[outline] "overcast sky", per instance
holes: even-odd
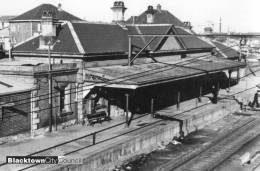
[[[219,18],[222,17],[223,29],[224,31],[231,30],[229,31],[246,32],[260,32],[260,24],[259,20],[260,14],[260,0],[124,0],[127,10],[125,16],[126,19],[133,15],[138,15],[146,9],[148,5],[156,6],[158,3],[162,5],[162,9],[168,10],[177,17],[183,21],[190,21],[195,27],[214,24],[215,30],[216,32],[218,29]],[[50,3],[57,6],[58,3],[61,3],[63,9],[83,19],[90,21],[99,21],[110,22],[112,19],[112,13],[110,7],[112,7],[114,0],[1,0],[0,11],[0,15],[18,15],[43,3]]]

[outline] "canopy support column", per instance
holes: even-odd
[[[177,110],[180,110],[180,95],[181,95],[179,90],[177,93]]]
[[[129,111],[129,94],[125,94],[126,100],[125,109],[126,117],[125,115],[126,119],[125,117],[126,121],[126,127],[129,127],[129,117],[128,119]]]
[[[151,115],[154,119],[154,98],[151,98]]]

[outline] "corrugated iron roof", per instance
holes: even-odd
[[[88,75],[94,75],[102,79],[99,80],[87,80],[90,81],[100,83],[100,80],[107,80],[109,84],[120,84],[141,86],[145,86],[153,84],[161,84],[165,82],[169,82],[177,80],[182,79],[199,76],[200,75],[205,75],[209,73],[219,72],[225,70],[235,68],[244,67],[245,65],[244,63],[227,60],[220,59],[213,57],[209,57],[211,58],[193,60],[193,63],[181,64],[185,66],[171,64],[157,63],[144,64],[140,65],[128,66],[121,66],[90,68],[86,69],[85,73]],[[110,85],[104,84],[105,87]]]

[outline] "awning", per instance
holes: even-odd
[[[118,88],[133,89],[152,85],[156,85],[175,81],[214,73],[238,68],[245,67],[245,63],[228,60],[216,58],[217,57],[209,57],[211,58],[195,59],[187,59],[183,62],[173,63],[158,63],[160,62],[145,64],[129,66],[114,66],[91,68],[85,68],[85,81],[91,82],[97,86]]]

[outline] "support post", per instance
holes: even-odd
[[[97,144],[96,143],[96,132],[94,132],[93,135],[93,145]]]
[[[203,91],[202,86],[200,86],[199,89],[199,95],[198,102],[201,103],[203,101],[201,100],[202,94],[202,89]]]
[[[240,69],[238,67],[237,72],[237,84],[239,82],[240,76]]]
[[[126,127],[130,126],[128,124],[129,117],[128,119],[129,109],[129,94],[125,94],[126,98],[126,105],[125,110],[126,114],[125,118],[126,116]]]
[[[177,110],[180,110],[180,91],[178,91],[177,96]]]
[[[154,119],[154,98],[151,98],[151,115]]]
[[[107,111],[109,120],[110,120],[111,110],[111,105],[109,97],[108,99],[108,106]]]
[[[228,92],[230,92],[231,82],[231,70],[229,70],[228,73],[229,74],[228,79]]]
[[[131,66],[131,62],[132,50],[132,37],[128,37],[128,42],[129,40],[128,45],[129,45],[128,48],[128,66]]]
[[[217,91],[221,90],[220,89],[220,83],[221,82],[217,81]]]

